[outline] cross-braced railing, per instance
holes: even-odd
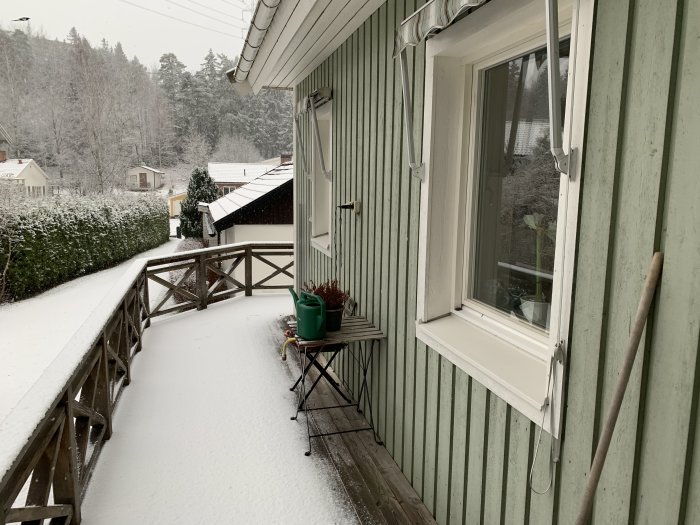
[[[151,317],[194,309],[205,309],[208,304],[235,296],[242,293],[249,297],[256,290],[266,290],[285,289],[291,285],[293,260],[293,247],[291,243],[256,243],[252,244],[236,244],[190,252],[149,260],[146,271],[147,277],[167,290],[150,312]]]
[[[45,385],[37,385],[0,425],[0,438],[19,437],[15,458],[0,458],[0,523],[39,524],[48,519],[51,524],[81,523],[81,501],[103,444],[112,434],[112,414],[123,390],[131,380],[131,362],[142,347],[142,335],[153,317],[206,307],[210,303],[227,299],[241,294],[252,295],[255,290],[285,289],[292,284],[293,248],[292,243],[246,243],[184,252],[169,256],[138,261],[69,343],[65,353],[77,356],[77,365],[67,369],[64,382],[57,378],[56,383],[63,386],[53,390],[53,401],[46,399]],[[45,415],[32,422],[14,421],[14,415],[38,410]]]

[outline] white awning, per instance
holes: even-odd
[[[394,57],[398,57],[401,52],[408,46],[416,46],[432,34],[445,28],[454,22],[456,18],[470,9],[485,3],[488,0],[431,0],[401,23],[396,33],[394,49]]]

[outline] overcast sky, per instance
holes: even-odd
[[[126,54],[130,58],[137,56],[142,63],[149,67],[156,65],[162,53],[173,52],[192,71],[197,69],[210,48],[216,53],[224,53],[232,58],[239,54],[247,28],[247,23],[242,21],[242,17],[247,21],[251,16],[250,10],[254,2],[250,0],[0,0],[0,27],[7,30],[27,29],[27,22],[14,22],[10,20],[26,16],[31,18],[31,29],[49,38],[63,40],[67,37],[69,31],[73,26],[96,47],[104,37],[112,46],[120,41]]]

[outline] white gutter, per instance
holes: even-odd
[[[252,87],[247,80],[248,76],[276,12],[282,0],[258,0],[255,11],[251,20],[249,28],[241,54],[237,64],[234,68],[226,72],[227,77],[239,94],[246,94],[252,92]]]

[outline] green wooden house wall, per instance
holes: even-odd
[[[541,496],[528,490],[528,473],[536,442],[537,426],[415,337],[416,292],[420,182],[409,175],[404,146],[400,73],[392,54],[394,29],[424,2],[409,0],[385,3],[319,67],[296,87],[296,102],[321,85],[333,88],[333,148],[334,204],[361,199],[362,213],[335,212],[334,259],[309,246],[310,182],[297,175],[300,230],[298,264],[303,280],[338,277],[358,302],[358,313],[370,317],[388,336],[375,356],[371,372],[372,400],[378,430],[392,456],[439,523],[573,523],[598,436],[611,395],[650,256],[658,248],[666,253],[664,271],[598,491],[594,511],[594,523],[700,523],[700,434],[697,430],[700,322],[700,84],[700,0],[599,0],[596,7],[580,215],[564,436],[553,489]],[[415,138],[421,151],[425,46],[408,52],[413,82]],[[346,353],[335,368],[352,391],[359,391],[359,368]],[[545,435],[535,467],[534,483],[543,487],[548,477],[548,439]],[[311,138],[308,117],[299,122],[309,155]],[[298,153],[296,174],[304,173]]]

